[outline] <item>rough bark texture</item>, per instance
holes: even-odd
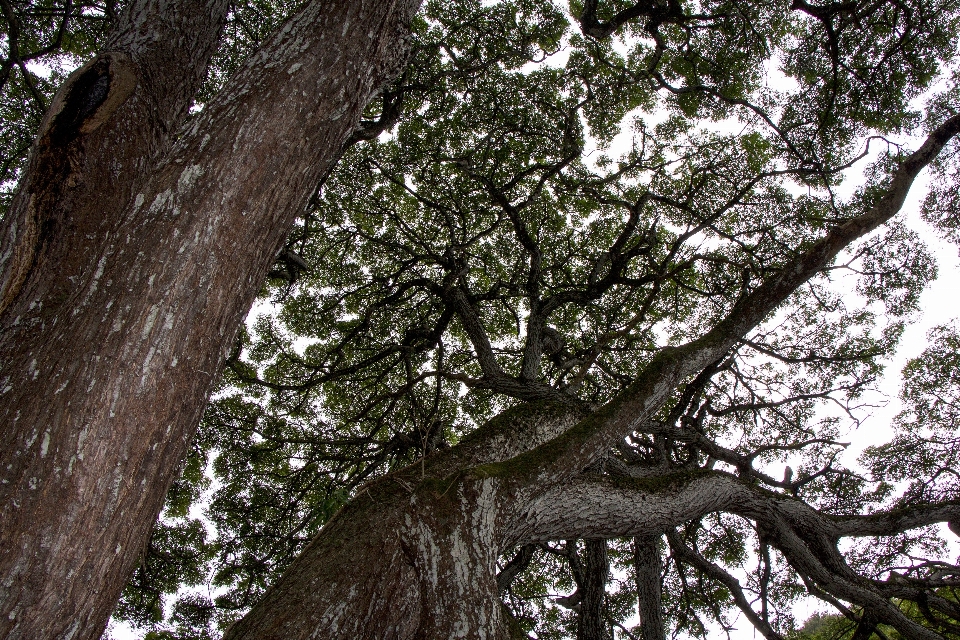
[[[500,546],[495,538],[499,499],[494,481],[445,486],[442,482],[418,482],[414,472],[391,476],[361,491],[360,497],[335,517],[264,600],[228,631],[224,638],[470,638],[485,639],[510,637],[497,595],[496,562]]]
[[[582,595],[578,620],[577,640],[609,640],[608,625],[605,613],[605,589],[609,567],[605,539],[590,538],[584,541],[583,582],[581,589]]]
[[[325,527],[268,595],[225,634],[225,640],[284,638],[460,638],[491,639],[516,637],[516,629],[505,616],[500,605],[496,561],[502,548],[503,512],[509,501],[494,478],[463,478],[462,469],[512,456],[575,424],[578,412],[564,406],[537,403],[508,411],[453,449],[439,452],[418,464],[375,481],[363,489]]]
[[[0,259],[0,418],[6,445],[0,457],[0,636],[11,638],[98,638],[124,583],[136,563],[239,324],[294,219],[356,125],[367,101],[401,69],[415,1],[311,3],[293,17],[246,65],[223,92],[171,143],[170,133],[180,129],[218,37],[229,4],[223,0],[134,3],[106,52],[71,76],[47,118],[3,232]]]

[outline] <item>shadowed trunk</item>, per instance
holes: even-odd
[[[609,570],[607,555],[606,540],[600,539],[585,539],[584,544],[583,576],[582,597],[578,619],[577,640],[610,640],[608,629],[607,617],[605,613],[605,587]]]
[[[419,463],[372,482],[332,518],[260,603],[226,632],[225,640],[281,638],[293,640],[300,638],[458,638],[495,639],[516,637],[516,625],[505,616],[499,598],[496,561],[511,533],[506,517],[512,504],[496,479],[468,473],[479,465],[499,462],[542,444],[575,424],[582,413],[573,407],[543,402],[524,405],[503,413],[455,447],[435,453]]]
[[[445,487],[443,482],[424,482],[414,486],[412,473],[393,476],[372,485],[329,523],[267,597],[225,634],[225,639],[366,638],[458,638],[493,639],[510,637],[498,597],[496,580],[498,497],[494,480]]]

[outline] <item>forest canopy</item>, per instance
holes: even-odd
[[[336,512],[374,480],[455,447],[506,411],[560,404],[587,416],[619,398],[662,353],[711,334],[830,232],[878,207],[892,178],[926,137],[960,112],[957,60],[960,4],[954,0],[812,3],[729,0],[553,3],[543,0],[425,2],[414,28],[409,63],[397,81],[384,88],[290,235],[235,346],[144,555],[113,616],[156,638],[213,638],[253,606]],[[655,489],[688,477],[721,477],[810,510],[830,522],[869,521],[872,513],[914,514],[958,500],[959,326],[935,328],[928,349],[907,364],[894,439],[866,450],[854,466],[842,462],[847,439],[906,326],[920,315],[919,296],[938,270],[922,239],[901,214],[861,238],[795,290],[764,320],[672,389],[664,406],[583,471],[613,483],[622,478]],[[705,637],[750,623],[766,638],[900,636],[864,602],[804,569],[762,518],[722,507],[644,535],[523,540],[504,551],[497,580],[502,601],[523,632],[537,638],[654,638],[651,624],[671,635]],[[122,5],[50,1],[14,6],[2,0],[6,41],[0,73],[3,187],[10,194],[52,93],[68,69],[96,49]],[[919,518],[914,526],[865,525],[841,536],[842,580],[860,581],[909,620],[944,637],[960,637],[960,568],[949,555],[948,530]],[[296,4],[237,1],[195,108],[196,113]],[[935,162],[922,214],[948,241],[957,239],[959,147],[954,139]],[[792,604],[811,595],[838,616],[814,626],[793,618]]]

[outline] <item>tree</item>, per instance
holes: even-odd
[[[86,638],[99,636],[140,553],[237,329],[290,226],[352,132],[367,101],[403,66],[405,44],[416,2],[314,3],[297,10],[195,117],[189,111],[216,48],[231,3],[224,0],[168,2],[131,1],[97,55],[74,72],[52,100],[6,216],[0,254],[0,413],[4,431],[2,490],[0,635],[23,638]],[[34,31],[20,28],[20,19],[5,1],[8,43],[3,69],[19,68],[25,81],[31,77],[23,61]],[[72,4],[43,6],[72,13]],[[285,126],[294,117],[301,127]]]
[[[703,635],[703,617],[723,620],[730,601],[769,639],[789,630],[784,607],[804,590],[833,603],[866,634],[889,626],[907,638],[939,638],[957,622],[954,600],[936,591],[953,585],[956,568],[937,559],[935,523],[958,520],[952,428],[942,398],[955,390],[948,371],[917,363],[915,413],[902,417],[903,438],[869,453],[868,476],[841,467],[838,419],[818,412],[829,401],[850,409],[874,380],[934,269],[917,238],[895,217],[919,171],[932,165],[948,181],[956,159],[956,88],[925,94],[955,64],[958,7],[950,3],[867,4],[587,3],[564,10],[542,2],[430,3],[415,24],[411,63],[379,102],[337,170],[326,174],[376,81],[364,81],[352,111],[325,146],[300,142],[320,113],[293,109],[300,93],[252,86],[250,78],[272,60],[283,82],[316,82],[313,69],[289,43],[324,15],[333,34],[351,26],[315,8],[296,14],[200,111],[171,151],[175,168],[149,172],[145,202],[169,208],[150,223],[177,238],[197,238],[172,224],[185,216],[201,229],[212,216],[234,242],[173,261],[157,272],[194,294],[191,277],[230,301],[233,315],[186,314],[174,374],[191,358],[226,359],[226,372],[150,541],[111,575],[124,575],[141,560],[118,611],[122,617],[155,621],[161,594],[197,579],[212,556],[223,593],[214,603],[192,594],[177,601],[168,635],[206,635],[212,617],[231,625],[225,637],[509,637],[536,629],[539,637],[664,637],[664,626]],[[168,452],[150,459],[170,473],[202,403],[171,384],[147,400],[180,410],[151,411]],[[210,543],[186,509],[203,487],[210,457],[221,485],[209,510],[220,536]],[[233,329],[267,272],[278,315],[233,339]],[[840,269],[860,273],[859,295],[879,313],[846,304],[827,284]],[[879,145],[882,152],[855,194],[838,196],[845,171]],[[938,188],[927,212],[949,231],[956,205],[949,188]],[[125,338],[137,385],[153,345]],[[894,455],[919,482],[898,493],[887,461]],[[883,553],[840,552],[840,540],[880,539]],[[286,144],[281,165],[258,147],[273,135]],[[768,466],[791,455],[801,461],[796,472],[773,476]],[[609,145],[626,126],[634,143],[622,158]],[[138,515],[118,514],[149,526],[164,491]],[[145,266],[130,270],[118,289],[144,285]],[[909,131],[923,136],[912,152],[891,138]],[[631,579],[611,589],[609,567],[629,569]],[[152,330],[165,317],[146,308],[142,322]],[[213,376],[184,375],[205,393]],[[770,87],[764,69],[779,69],[783,86]],[[251,285],[242,298],[217,281]],[[910,426],[927,418],[938,420],[931,434]],[[177,379],[169,370],[152,370],[150,382]],[[632,607],[639,606],[639,629],[625,628]],[[197,197],[155,196],[174,186]],[[554,586],[570,596],[536,599]],[[105,295],[106,270],[90,296]],[[103,297],[93,310],[123,308]],[[303,127],[288,127],[293,112],[304,115]],[[900,609],[913,601],[925,615]]]

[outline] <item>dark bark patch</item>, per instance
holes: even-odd
[[[70,76],[56,96],[41,127],[29,182],[25,187],[30,199],[19,224],[22,231],[16,241],[12,259],[7,268],[7,277],[0,281],[0,313],[13,303],[41,259],[44,247],[50,245],[64,219],[69,215],[64,206],[64,193],[84,181],[83,157],[85,136],[102,126],[132,94],[137,84],[136,68],[129,55],[121,52],[107,52],[88,62]]]
[[[84,65],[72,74],[56,97],[42,129],[43,142],[52,148],[64,147],[81,135],[89,133],[100,127],[132,93],[137,83],[137,75],[132,61],[127,54],[119,52],[106,52]]]
[[[82,122],[95,111],[105,101],[109,91],[110,83],[109,64],[108,60],[100,59],[85,72],[79,76],[70,88],[62,110],[53,121],[49,135],[52,142],[56,145],[65,143],[78,134]]]

